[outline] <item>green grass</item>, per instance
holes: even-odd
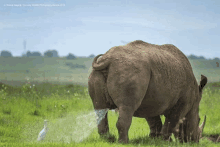
[[[0,92],[0,146],[75,146],[94,146],[98,147],[105,146],[169,146],[218,146],[218,144],[211,142],[206,139],[202,139],[199,144],[189,143],[180,144],[179,142],[174,139],[174,142],[170,143],[159,139],[150,139],[148,136],[149,132],[149,128],[145,119],[133,117],[131,126],[129,132],[130,143],[126,145],[120,144],[117,142],[118,134],[116,127],[116,123],[118,115],[111,111],[109,111],[109,125],[111,134],[116,137],[116,141],[112,143],[104,139],[100,138],[97,132],[97,128],[91,131],[89,135],[86,139],[79,143],[73,141],[68,143],[61,141],[54,140],[55,134],[59,134],[59,129],[69,129],[70,126],[76,127],[76,117],[78,116],[85,115],[93,111],[93,106],[86,87],[75,85],[55,85],[47,83],[38,84],[34,86],[27,83],[27,84],[22,87],[14,87],[1,85]],[[203,93],[203,97],[200,104],[200,113],[201,121],[203,121],[203,116],[206,115],[207,119],[206,126],[204,130],[204,137],[213,134],[220,134],[220,118],[218,117],[220,97],[220,87],[217,87],[220,83],[209,83]],[[44,119],[48,119],[50,122],[49,128],[52,133],[48,133],[47,138],[42,142],[36,142],[37,136],[39,132],[42,128]],[[164,117],[161,118],[164,122]]]

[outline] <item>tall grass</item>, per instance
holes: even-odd
[[[43,83],[38,85],[34,85],[27,82],[26,84],[21,87],[13,87],[2,84],[0,86],[0,146],[101,146],[125,146],[125,145],[117,143],[118,133],[116,126],[118,115],[109,110],[108,114],[110,133],[117,139],[113,143],[98,136],[97,129],[92,130],[92,132],[86,139],[81,142],[70,141],[69,143],[54,139],[55,136],[50,134],[47,136],[50,141],[36,142],[37,136],[43,125],[43,120],[47,118],[50,122],[50,131],[62,129],[58,124],[66,126],[66,129],[71,129],[67,127],[76,125],[76,117],[88,114],[93,110],[93,106],[90,97],[89,98],[87,87],[76,85],[55,85],[48,83]],[[213,143],[205,139],[200,140],[200,144],[188,143],[181,144],[173,138],[175,142],[167,142],[160,139],[153,139],[149,138],[149,128],[145,119],[133,117],[131,126],[129,132],[130,143],[126,146],[218,146],[218,144]],[[202,99],[200,105],[200,111],[201,123],[203,120],[203,116],[207,115],[207,122],[204,131],[204,136],[212,134],[220,134],[220,119],[218,115],[220,111],[219,105],[220,91],[219,87],[213,88],[210,83],[204,90]]]
[[[12,86],[9,91],[6,86],[2,85],[0,92],[0,142],[22,142],[30,136],[36,136],[39,131],[41,131],[36,128],[42,128],[42,123],[44,119],[54,120],[58,118],[62,118],[71,113],[73,116],[82,111],[82,110],[87,111],[94,109],[88,96],[87,88],[76,85],[69,85],[65,86],[59,85],[50,85],[46,83],[36,86],[27,83],[20,88],[14,88],[14,93],[12,93]],[[29,126],[35,126],[36,130],[30,130],[32,132],[24,133],[25,128],[27,130]]]

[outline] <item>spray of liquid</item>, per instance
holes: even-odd
[[[81,142],[85,139],[90,135],[105,116],[109,109],[102,109],[98,110],[92,111],[80,115],[74,116],[70,114],[64,117],[60,118],[56,120],[49,120],[48,125],[48,131],[46,135],[45,139],[39,142],[62,142],[66,143],[75,142]],[[36,125],[32,127],[30,126],[26,128],[25,132],[26,136],[24,141],[37,141],[36,139],[38,134],[42,128],[43,126],[43,121],[42,124]]]
[[[72,141],[74,140],[76,142],[80,142],[84,140],[86,138],[92,133],[93,129],[95,129],[97,126],[105,116],[108,110],[109,109],[101,109],[99,110],[95,110],[95,112],[91,112],[91,113],[80,116],[77,117],[77,126],[80,126],[78,127],[77,127],[73,133],[74,139],[72,136]]]

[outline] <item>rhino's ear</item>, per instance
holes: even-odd
[[[200,93],[204,87],[207,83],[207,77],[203,75],[201,75],[201,79],[199,87]]]

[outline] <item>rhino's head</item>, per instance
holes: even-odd
[[[180,130],[182,129],[181,133],[179,134],[183,137],[180,138],[184,139],[185,142],[193,141],[195,142],[199,142],[199,140],[202,136],[202,133],[205,125],[206,119],[206,115],[203,122],[201,126],[199,126],[200,119],[199,114],[199,105],[202,95],[202,91],[207,82],[207,77],[206,77],[203,75],[201,75],[201,79],[200,84],[198,88],[199,93],[196,95],[195,93],[196,99],[196,100],[193,105],[193,106],[186,116],[186,119],[184,120],[182,125],[180,125]]]

